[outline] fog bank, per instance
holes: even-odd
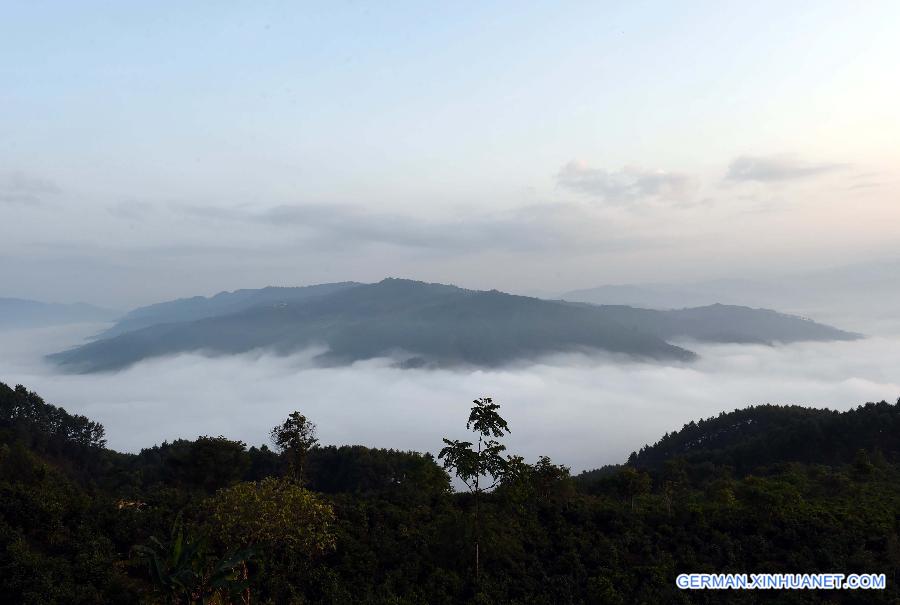
[[[396,369],[387,358],[335,368],[316,368],[309,362],[313,352],[284,358],[261,354],[214,358],[194,354],[147,361],[115,374],[61,375],[41,360],[41,355],[75,343],[98,330],[98,326],[72,326],[61,328],[5,332],[0,340],[0,382],[21,383],[42,395],[47,401],[104,423],[110,448],[132,452],[165,440],[220,434],[252,444],[266,443],[268,430],[296,408],[315,421],[323,444],[353,444],[437,452],[443,436],[462,437],[470,399],[486,394],[498,400],[513,432],[507,439],[509,450],[532,459],[543,454],[578,471],[624,460],[630,452],[689,421],[744,406],[769,402],[846,409],[871,400],[895,400],[900,394],[900,338],[875,337],[853,342],[805,343],[777,347],[689,344],[702,358],[693,364],[666,365],[616,362],[608,358],[569,354],[511,368],[473,371]]]

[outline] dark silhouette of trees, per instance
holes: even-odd
[[[445,446],[439,454],[439,459],[444,460],[444,467],[454,471],[456,475],[466,486],[474,497],[475,543],[475,577],[478,582],[480,566],[480,550],[479,496],[497,486],[507,473],[509,461],[501,455],[507,448],[497,440],[510,432],[507,423],[498,412],[500,406],[487,396],[473,401],[466,427],[477,435],[477,444],[466,441],[443,439]],[[482,478],[490,481],[488,485],[482,484]]]
[[[104,426],[83,416],[70,414],[63,409],[47,403],[35,393],[29,391],[21,384],[12,389],[0,382],[0,428],[15,431],[31,440],[34,446],[44,450],[53,450],[58,451],[66,447],[101,448],[106,444]]]
[[[290,414],[284,423],[273,428],[270,433],[271,440],[276,449],[286,457],[291,472],[297,481],[303,482],[306,462],[308,452],[318,444],[316,433],[316,425],[299,412],[295,411]]]
[[[440,462],[426,454],[350,446],[309,447],[302,467],[305,485],[298,482],[287,454],[218,437],[178,440],[126,455],[106,449],[87,423],[43,402],[36,394],[0,385],[0,592],[7,603],[92,605],[172,602],[253,603],[626,603],[715,602],[715,594],[679,592],[673,579],[684,570],[886,573],[887,590],[828,594],[842,603],[893,604],[900,595],[900,406],[882,401],[843,412],[763,405],[693,422],[635,453],[630,462],[570,477],[568,469],[543,456],[533,464],[507,453],[500,441],[510,431],[493,400],[476,400],[469,416],[470,440],[446,440]],[[818,590],[769,595],[779,602],[814,604],[823,600]],[[451,491],[449,468],[470,490]],[[756,595],[734,593],[728,601],[755,603]],[[481,556],[472,569],[475,542]],[[477,528],[472,516],[477,496]]]

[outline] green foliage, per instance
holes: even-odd
[[[310,451],[308,459],[309,477],[307,485],[310,489],[328,494],[349,493],[365,496],[374,494],[400,496],[407,500],[425,500],[446,494],[449,490],[449,477],[430,454],[366,448],[362,446],[324,446]]]
[[[334,515],[332,507],[291,479],[270,477],[258,482],[244,482],[219,491],[207,502],[210,513],[210,524],[217,539],[223,544],[262,548],[272,551],[284,550],[309,556],[314,556],[332,549],[334,545],[332,530]]]
[[[5,384],[0,383],[0,430],[7,434],[29,439],[33,446],[43,451],[57,452],[68,449],[102,448],[106,444],[104,427],[100,424],[92,421],[83,416],[69,414],[64,409],[46,403],[36,393],[28,391],[23,385],[17,385],[14,390]]]
[[[304,481],[304,468],[308,452],[317,445],[318,441],[316,437],[316,426],[303,415],[296,411],[290,414],[283,424],[275,427],[270,431],[270,437],[277,450],[287,458],[291,472],[298,481]]]
[[[900,461],[900,414],[897,406],[884,401],[865,405],[842,413],[833,410],[773,405],[753,406],[729,413],[723,412],[716,417],[685,424],[681,431],[666,435],[652,446],[646,446],[633,455],[633,465],[657,470],[668,460],[679,457],[691,461],[704,461],[733,467],[737,472],[745,472],[756,466],[785,462],[832,464],[847,464],[856,457],[860,448],[870,452],[878,451],[881,458],[894,463]]]
[[[559,503],[567,501],[575,496],[575,485],[570,476],[570,471],[568,467],[554,464],[548,457],[542,455],[534,465],[527,464],[521,456],[510,456],[507,461],[507,467],[500,485],[499,492],[504,499],[517,506],[524,506],[528,504],[555,502]]]
[[[306,486],[299,485],[278,453],[221,438],[182,439],[127,456],[66,436],[58,424],[26,419],[52,413],[34,393],[0,386],[6,416],[0,417],[0,589],[4,602],[33,604],[158,603],[163,602],[266,603],[379,604],[542,603],[754,603],[758,593],[683,593],[674,586],[674,576],[684,571],[886,573],[886,591],[843,591],[825,595],[834,602],[875,604],[900,602],[900,407],[883,402],[840,413],[791,407],[761,406],[694,423],[635,454],[631,462],[572,477],[567,469],[544,457],[531,464],[500,449],[504,467],[496,489],[487,489],[497,477],[484,472],[478,493],[449,491],[447,472],[428,455],[352,446],[311,448],[306,461]],[[500,411],[482,399],[484,418],[469,418],[483,442],[497,441],[510,430],[490,415]],[[823,603],[821,592],[766,593],[767,603]],[[472,546],[477,539],[489,547],[480,552],[479,579],[473,574]],[[467,447],[478,455],[477,437]],[[477,501],[478,525],[471,523]]]
[[[479,512],[479,498],[481,494],[494,488],[506,477],[511,468],[520,469],[519,459],[514,461],[501,455],[506,448],[493,438],[499,438],[510,432],[507,423],[499,414],[499,404],[494,403],[490,397],[474,399],[466,427],[477,435],[477,447],[471,442],[443,439],[445,445],[438,457],[444,460],[444,468],[453,470],[474,496],[474,544],[475,576],[477,584],[480,575],[480,548],[481,528]],[[488,477],[494,481],[488,486],[482,486],[481,481],[482,477]]]
[[[120,559],[107,521],[114,512],[110,501],[102,497],[94,497],[81,485],[50,463],[21,440],[0,443],[0,593],[4,602],[27,604],[67,604],[132,603],[137,600],[137,591],[116,562]]]
[[[215,437],[203,436],[192,442],[180,440],[172,444],[166,460],[166,464],[174,482],[187,486],[197,486],[208,492],[233,484],[241,479],[249,467],[246,455],[246,446],[243,442],[230,440],[222,436]]]
[[[252,574],[245,567],[245,577],[251,580],[247,590],[272,598],[277,602],[292,601],[299,597],[296,587],[308,584],[312,560],[335,549],[335,519],[333,507],[322,499],[304,488],[292,478],[277,478],[269,477],[257,482],[243,482],[218,492],[203,504],[207,513],[205,524],[221,549],[247,547],[260,554],[259,564]]]
[[[634,510],[636,498],[650,492],[652,482],[650,476],[645,472],[639,471],[629,466],[624,468],[616,475],[619,491],[630,504],[632,510]]]
[[[174,522],[169,540],[164,543],[155,537],[150,537],[147,544],[135,546],[133,552],[135,556],[146,561],[153,586],[167,603],[236,603],[242,593],[248,589],[249,583],[245,573],[247,561],[254,555],[251,549],[237,551],[217,561],[210,556],[204,540],[191,538],[185,534],[180,514]]]
[[[445,446],[439,453],[439,459],[444,460],[444,467],[453,471],[470,490],[476,493],[490,490],[497,485],[502,478],[508,466],[508,460],[502,456],[505,446],[490,437],[499,438],[509,431],[507,423],[497,412],[500,406],[492,401],[489,397],[474,399],[466,427],[477,435],[477,444],[466,441],[443,439]],[[481,486],[481,477],[490,477],[493,481],[489,487]]]

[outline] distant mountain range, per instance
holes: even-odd
[[[606,285],[566,292],[558,296],[564,300],[603,304],[615,304],[657,309],[675,309],[721,303],[773,308],[793,313],[808,314],[820,318],[852,318],[869,321],[897,315],[896,306],[889,302],[900,299],[900,262],[880,262],[853,265],[768,279],[721,279],[679,284],[659,283]]]
[[[848,340],[858,335],[796,317],[761,309],[720,305],[674,311],[664,311],[552,301],[491,291],[471,291],[453,286],[389,278],[375,284],[339,283],[296,288],[263,288],[167,302],[134,310],[93,342],[50,356],[53,361],[74,372],[115,371],[147,358],[194,351],[215,355],[237,354],[260,349],[283,355],[320,345],[325,351],[317,360],[324,364],[343,364],[383,356],[394,356],[404,367],[468,365],[489,366],[565,351],[600,351],[653,360],[691,361],[695,353],[666,341],[681,338],[718,342],[767,343],[806,340]]]
[[[31,300],[14,298],[0,298],[0,330],[8,329],[31,328],[85,322],[104,322],[111,321],[121,315],[117,312],[83,303],[65,304],[48,303]]]

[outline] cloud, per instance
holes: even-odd
[[[846,168],[846,164],[830,163],[816,163],[805,161],[794,155],[783,154],[766,156],[743,156],[735,158],[729,166],[726,177],[727,181],[744,182],[752,181],[764,183],[797,180],[826,174]]]
[[[7,204],[16,204],[31,205],[40,203],[40,197],[31,194],[8,192],[0,190],[0,203]]]
[[[40,354],[66,347],[97,328],[25,331],[6,335],[0,343],[0,381],[26,384],[51,402],[104,423],[111,448],[132,451],[174,438],[221,434],[253,444],[266,443],[268,429],[298,408],[318,424],[322,443],[365,445],[436,452],[443,437],[462,437],[470,399],[480,395],[494,395],[510,425],[509,450],[533,460],[542,454],[580,470],[623,461],[629,453],[690,421],[752,404],[777,403],[846,409],[871,400],[896,400],[900,390],[895,370],[900,364],[900,340],[877,337],[854,342],[807,343],[778,347],[730,345],[690,345],[702,355],[697,363],[673,366],[642,363],[615,363],[607,358],[570,355],[549,358],[539,363],[482,371],[398,370],[387,360],[374,360],[336,368],[313,368],[307,356],[280,357],[253,355],[213,358],[191,354],[149,361],[113,375],[59,375],[39,361]]]
[[[574,160],[563,166],[557,174],[557,182],[560,186],[613,203],[631,202],[650,199],[673,200],[682,200],[695,189],[694,179],[684,174],[659,171],[651,171],[633,167],[625,167],[617,171],[593,168],[581,161]]]
[[[318,247],[378,244],[400,247],[458,253],[494,250],[517,252],[530,252],[594,250],[617,250],[647,244],[635,235],[623,236],[610,219],[597,209],[583,204],[536,204],[509,210],[479,214],[453,215],[433,218],[385,212],[374,212],[352,205],[317,205],[303,204],[279,206],[255,212],[239,209],[233,210],[232,219],[262,223],[299,231]]]
[[[7,177],[7,189],[14,191],[34,193],[49,193],[53,194],[61,192],[59,188],[53,181],[31,175],[26,174],[20,171],[11,172]]]
[[[59,193],[60,189],[53,181],[25,173],[21,171],[12,171],[0,176],[0,203],[21,204],[35,204],[40,203],[42,195]]]
[[[110,215],[116,218],[131,221],[141,220],[153,211],[153,204],[147,201],[131,200],[123,200],[108,206],[107,211]]]

